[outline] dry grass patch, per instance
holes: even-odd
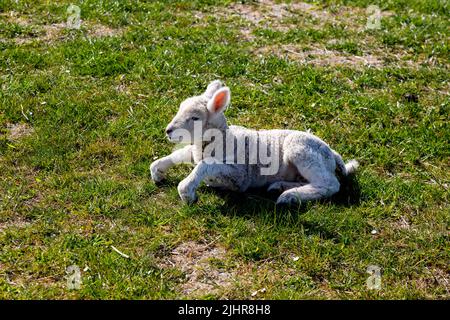
[[[439,268],[434,268],[436,267],[431,268],[427,267],[425,270],[425,275],[417,279],[414,279],[411,281],[413,286],[419,290],[424,292],[425,297],[428,299],[434,299],[439,298],[448,299],[450,294],[450,280],[448,271],[445,271]],[[442,288],[442,291],[446,292],[438,296],[432,295],[426,293],[427,289],[436,285]]]
[[[291,60],[296,61],[302,64],[309,64],[317,66],[344,66],[357,68],[370,67],[374,67],[379,68],[383,66],[383,62],[381,58],[377,56],[369,54],[364,54],[361,56],[346,54],[333,50],[329,50],[317,47],[315,48],[304,50],[294,45],[277,45],[275,46],[262,47],[254,51],[255,54],[260,55],[275,55],[279,57]]]
[[[106,37],[111,37],[120,36],[122,35],[124,30],[122,29],[112,28],[108,26],[100,24],[93,24],[88,27],[88,32],[89,36],[97,38]]]
[[[73,30],[68,27],[65,21],[64,22],[49,24],[36,24],[33,20],[26,16],[21,16],[16,12],[11,12],[2,14],[8,23],[15,23],[22,27],[31,28],[33,35],[20,35],[14,38],[15,43],[19,45],[28,44],[34,41],[45,42],[52,42],[65,39],[67,37],[66,30]],[[121,36],[125,29],[115,28],[89,21],[81,21],[81,29],[87,37],[95,38],[99,38]]]
[[[7,230],[11,228],[16,229],[22,229],[27,227],[31,225],[31,222],[20,216],[15,216],[4,222],[0,222],[0,233],[6,232]]]
[[[18,123],[14,124],[7,124],[6,126],[9,132],[8,137],[9,140],[14,141],[18,141],[23,138],[31,135],[34,131],[34,129],[27,124],[23,123]]]
[[[411,228],[411,224],[412,224],[409,218],[403,215],[394,223],[394,227],[398,229],[407,230],[408,230]]]
[[[444,298],[449,298],[450,296],[450,277],[449,270],[443,270],[439,268],[432,268],[430,271],[434,279],[441,287],[445,289],[446,293],[446,297],[445,295]]]
[[[233,273],[213,265],[212,261],[222,261],[226,259],[227,254],[226,249],[218,245],[201,243],[193,241],[188,241],[177,246],[171,253],[170,257],[161,263],[161,267],[172,267],[180,269],[186,276],[185,282],[181,284],[180,289],[183,295],[191,296],[200,296],[208,294],[219,294],[225,289],[231,285],[234,277]]]
[[[251,52],[261,57],[263,56],[274,55],[280,58],[298,62],[301,64],[307,64],[321,67],[332,66],[343,66],[356,69],[371,68],[381,68],[388,66],[400,68],[400,67],[412,69],[416,69],[422,67],[432,67],[436,65],[436,60],[419,56],[415,56],[401,49],[394,50],[381,47],[374,44],[364,50],[361,55],[350,54],[331,49],[326,49],[326,47],[318,45],[306,46],[290,44],[273,45],[260,47]]]
[[[246,41],[255,42],[257,36],[253,33],[258,27],[283,32],[298,29],[305,29],[322,30],[330,25],[343,27],[354,32],[358,35],[358,41],[363,47],[368,48],[362,56],[346,54],[336,50],[328,50],[322,47],[316,47],[306,50],[294,45],[285,45],[260,47],[252,52],[259,54],[272,54],[302,63],[320,66],[335,66],[344,65],[355,68],[370,67],[382,67],[385,61],[391,60],[399,63],[403,60],[407,60],[402,65],[409,66],[417,64],[404,58],[404,52],[400,50],[394,53],[388,53],[375,39],[371,34],[366,32],[366,26],[368,15],[365,8],[342,6],[333,6],[325,7],[303,2],[279,3],[272,0],[261,0],[256,3],[233,3],[225,7],[217,8],[210,12],[196,12],[194,16],[197,22],[204,20],[208,17],[216,17],[229,23],[235,23],[242,39]],[[385,11],[381,13],[381,18],[391,16],[393,12]]]
[[[260,0],[259,2],[250,4],[234,3],[224,8],[219,9],[213,14],[222,18],[237,17],[248,22],[253,28],[258,27],[264,27],[273,29],[279,31],[288,31],[295,28],[307,26],[314,29],[319,29],[323,28],[325,24],[341,25],[356,31],[361,31],[365,30],[368,15],[366,9],[362,8],[343,6],[324,7],[313,4],[302,2],[278,3],[272,0]],[[393,16],[392,12],[385,11],[381,13],[381,17]],[[291,22],[294,17],[298,20],[296,23]],[[249,29],[242,29],[245,34]]]
[[[223,246],[212,243],[208,244],[202,242],[188,241],[179,245],[171,251],[170,256],[161,259],[158,265],[162,268],[176,268],[180,270],[184,273],[186,278],[180,285],[179,289],[183,295],[193,299],[207,295],[212,295],[224,298],[229,298],[240,297],[244,294],[247,299],[258,299],[263,298],[270,293],[270,289],[277,283],[287,281],[294,276],[298,276],[298,273],[288,264],[276,264],[270,260],[255,262],[246,262],[231,256]]]
[[[112,37],[119,36],[123,34],[123,29],[115,29],[105,25],[99,24],[95,24],[88,22],[81,22],[81,30],[86,30],[85,35],[88,37],[95,38]],[[46,25],[42,26],[43,32],[44,30],[44,35],[38,38],[38,40],[43,41],[53,41],[64,38],[64,30],[70,30],[65,23],[57,23],[59,24]]]

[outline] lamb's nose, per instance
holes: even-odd
[[[169,135],[171,135],[169,134],[173,132],[173,129],[171,128],[166,128],[166,134]]]

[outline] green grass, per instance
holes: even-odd
[[[313,1],[318,18],[296,10],[278,19],[269,16],[256,26],[242,16],[229,14],[241,6],[265,13],[254,1],[219,3],[211,0],[183,1],[4,1],[0,6],[0,299],[17,299],[87,299],[252,298],[251,293],[264,288],[255,298],[276,299],[384,299],[449,298],[448,246],[450,165],[449,88],[449,6],[444,0],[382,1]],[[190,170],[186,165],[171,170],[166,184],[156,187],[149,177],[149,165],[155,158],[166,155],[174,148],[166,141],[163,130],[184,98],[202,92],[210,80],[221,79],[232,89],[232,105],[227,111],[228,122],[258,129],[271,128],[311,129],[347,159],[356,158],[362,164],[354,182],[332,200],[306,204],[304,208],[279,210],[271,197],[262,193],[235,194],[219,193],[201,186],[197,205],[187,206],[180,201],[175,186]],[[227,284],[194,292],[185,291],[191,271],[184,269],[182,264],[167,264],[173,250],[186,243],[207,243],[227,253],[208,260],[205,279],[218,270],[230,274]],[[288,46],[299,53],[319,47],[338,57],[375,55],[382,63],[378,66],[321,63],[325,56],[306,57],[310,63],[302,63],[296,54],[266,50]],[[392,14],[383,16],[381,30],[364,30],[367,6],[374,3]],[[68,4],[80,5],[82,22],[80,31],[56,26],[66,21]],[[78,291],[66,288],[66,267],[76,265],[82,269],[82,286]],[[382,272],[382,289],[373,291],[366,287],[368,265],[378,265]],[[11,126],[23,127],[26,134],[12,137]],[[111,245],[129,256],[129,260],[111,249]],[[112,31],[108,37],[100,27]]]

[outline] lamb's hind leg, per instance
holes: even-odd
[[[295,165],[296,165],[300,173],[309,183],[302,186],[286,190],[277,198],[277,204],[299,204],[304,201],[316,200],[328,197],[339,191],[340,185],[334,174],[326,170],[325,166],[321,162],[309,163],[309,165],[304,165],[304,161],[296,161]]]
[[[289,189],[290,189],[303,186],[304,185],[308,183],[306,182],[292,181],[278,181],[269,185],[267,189],[268,192],[283,192]]]

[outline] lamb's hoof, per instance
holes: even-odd
[[[150,167],[150,171],[152,180],[157,184],[161,183],[164,180],[165,176],[163,171],[158,168],[159,160],[157,160],[151,164]]]
[[[300,198],[297,193],[291,192],[284,192],[279,196],[277,200],[276,205],[281,206],[296,206],[301,205],[302,202]]]
[[[188,204],[191,204],[197,201],[197,196],[195,191],[190,185],[189,181],[183,180],[182,180],[177,187],[179,195],[182,201]]]

